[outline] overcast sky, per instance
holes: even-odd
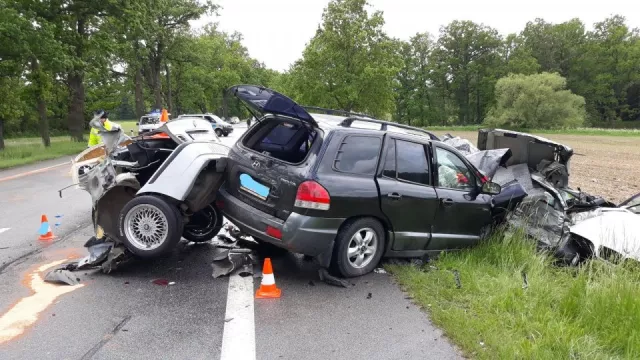
[[[406,40],[416,33],[427,31],[437,36],[441,26],[445,25],[454,20],[469,20],[494,27],[504,35],[522,30],[527,22],[539,17],[554,23],[566,21],[578,17],[589,27],[613,14],[619,14],[627,17],[627,24],[633,27],[640,27],[640,0],[539,0],[535,1],[501,0],[461,0],[453,1],[415,0],[368,0],[374,9],[383,11],[386,22],[385,29],[390,36]],[[216,0],[223,7],[218,18],[203,19],[194,25],[198,26],[206,22],[218,22],[221,30],[229,32],[238,31],[244,35],[244,43],[251,56],[263,62],[269,67],[276,70],[287,70],[290,64],[300,57],[305,46],[316,30],[321,20],[322,12],[329,0]]]

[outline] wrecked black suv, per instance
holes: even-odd
[[[239,85],[228,89],[253,112],[257,121],[237,142],[229,152],[226,180],[220,189],[217,203],[226,217],[242,231],[258,239],[295,252],[315,257],[321,265],[344,277],[360,276],[371,271],[383,256],[398,257],[415,257],[441,251],[474,245],[487,233],[492,223],[493,198],[502,191],[500,186],[491,182],[454,148],[440,141],[432,134],[418,129],[368,118],[311,114],[290,99],[272,90],[250,85]]]

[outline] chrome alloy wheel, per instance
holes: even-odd
[[[125,216],[124,225],[125,235],[132,245],[141,250],[147,251],[156,249],[166,241],[168,234],[168,222],[167,218],[161,210],[155,206],[150,204],[141,204],[133,207]]]
[[[366,267],[372,260],[377,251],[378,243],[378,238],[375,231],[370,228],[363,228],[355,233],[350,240],[347,251],[347,256],[351,266],[358,269]]]

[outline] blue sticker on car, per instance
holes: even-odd
[[[259,183],[255,180],[248,174],[240,174],[240,181],[241,189],[248,192],[253,195],[264,200],[266,200],[269,194],[269,188]]]

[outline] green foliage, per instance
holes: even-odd
[[[566,90],[566,80],[557,73],[543,73],[532,75],[510,75],[498,81],[495,88],[496,106],[492,108],[486,121],[488,126],[524,129],[534,129],[575,128],[581,126],[585,119],[585,101],[583,97],[573,94],[570,90]]]
[[[430,317],[469,356],[482,359],[610,359],[614,358],[633,359],[640,357],[640,273],[636,264],[613,265],[599,260],[593,260],[578,268],[556,268],[549,257],[535,252],[535,243],[517,235],[506,239],[499,235],[473,249],[446,254],[433,263],[421,268],[410,266],[391,266],[391,270],[415,301],[429,311]],[[458,289],[455,284],[453,270],[458,271],[462,286]],[[524,288],[523,273],[527,276],[528,287]]]
[[[24,139],[7,140],[6,149],[0,152],[0,169],[12,167],[44,160],[53,159],[68,155],[74,155],[79,153],[86,148],[86,143],[71,142],[68,136],[61,138],[52,138],[51,146],[45,149],[43,145],[36,139]]]
[[[391,40],[383,31],[384,20],[381,12],[375,10],[371,15],[367,9],[369,5],[366,0],[335,0],[330,2],[323,14],[322,23],[314,36],[304,50],[302,59],[295,63],[290,72],[290,89],[297,100],[304,104],[345,110],[366,112],[380,116],[392,112],[394,105],[393,79],[401,65],[399,58],[397,42]]]

